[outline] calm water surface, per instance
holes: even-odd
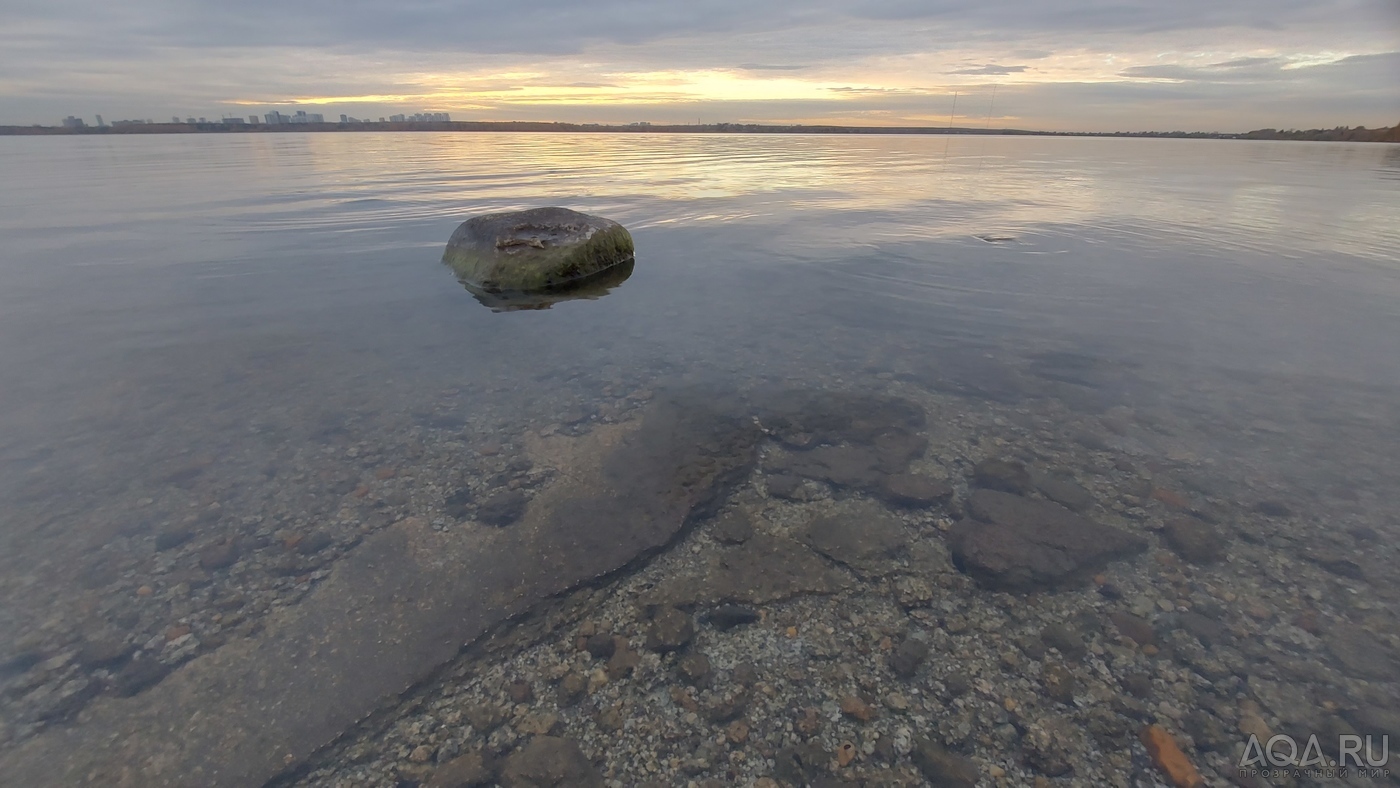
[[[1335,514],[1307,525],[1317,533],[1347,524],[1394,528],[1397,469],[1379,462],[1400,438],[1400,149],[1395,146],[1221,141],[925,137],[398,134],[236,134],[107,138],[13,138],[0,141],[0,538],[0,640],[44,649],[70,642],[96,620],[135,630],[156,625],[103,602],[152,583],[150,536],[216,506],[223,514],[195,516],[194,533],[273,514],[291,528],[332,515],[366,467],[354,457],[393,444],[376,463],[411,467],[406,439],[443,428],[487,441],[502,430],[560,423],[665,380],[742,391],[764,383],[811,387],[914,386],[963,398],[969,410],[1036,397],[1058,398],[1073,419],[1149,413],[1160,429],[1126,447],[1140,455],[1201,464]],[[634,275],[604,299],[498,314],[478,305],[438,261],[455,225],[475,213],[557,204],[613,218],[632,230],[638,253]],[[387,507],[432,510],[442,496],[407,479]]]

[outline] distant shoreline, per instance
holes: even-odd
[[[819,125],[706,124],[698,125],[610,125],[543,122],[438,121],[434,122],[400,122],[241,124],[217,122],[193,123],[121,123],[117,125],[72,127],[52,126],[0,126],[0,136],[79,136],[102,135],[226,133],[230,134],[267,133],[442,132],[701,134],[709,133],[788,134],[945,135],[1092,137],[1390,142],[1400,142],[1400,125],[1375,129],[1339,127],[1335,129],[1287,130],[1264,129],[1240,133],[1202,132],[1071,132],[955,127],[874,127]]]

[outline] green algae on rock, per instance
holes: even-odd
[[[444,252],[443,261],[466,287],[488,293],[540,291],[580,283],[634,258],[633,240],[625,228],[613,221],[558,207],[545,207],[521,211],[487,214],[464,221],[452,235]]]

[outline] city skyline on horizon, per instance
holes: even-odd
[[[475,0],[411,0],[396,5],[352,0],[336,15],[307,0],[253,0],[236,14],[223,5],[197,0],[178,14],[152,0],[113,7],[86,0],[60,0],[0,10],[0,65],[0,125],[47,125],[74,112],[144,118],[188,117],[188,106],[204,107],[203,117],[247,116],[277,107],[372,118],[402,113],[407,105],[469,121],[662,124],[735,123],[918,127],[948,125],[1086,132],[1174,129],[1232,133],[1255,129],[1394,125],[1400,115],[1400,7],[1386,0],[1241,0],[1228,4],[1189,0],[1170,5],[1125,5],[1108,0],[971,0],[776,1],[759,8],[729,0],[656,3],[640,8],[614,0],[533,0],[507,9]]]

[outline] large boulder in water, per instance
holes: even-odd
[[[545,291],[579,286],[634,258],[633,240],[627,230],[613,221],[558,207],[547,207],[514,212],[495,213],[472,218],[460,225],[449,240],[442,261],[452,268],[461,282],[470,289],[488,293]]]

